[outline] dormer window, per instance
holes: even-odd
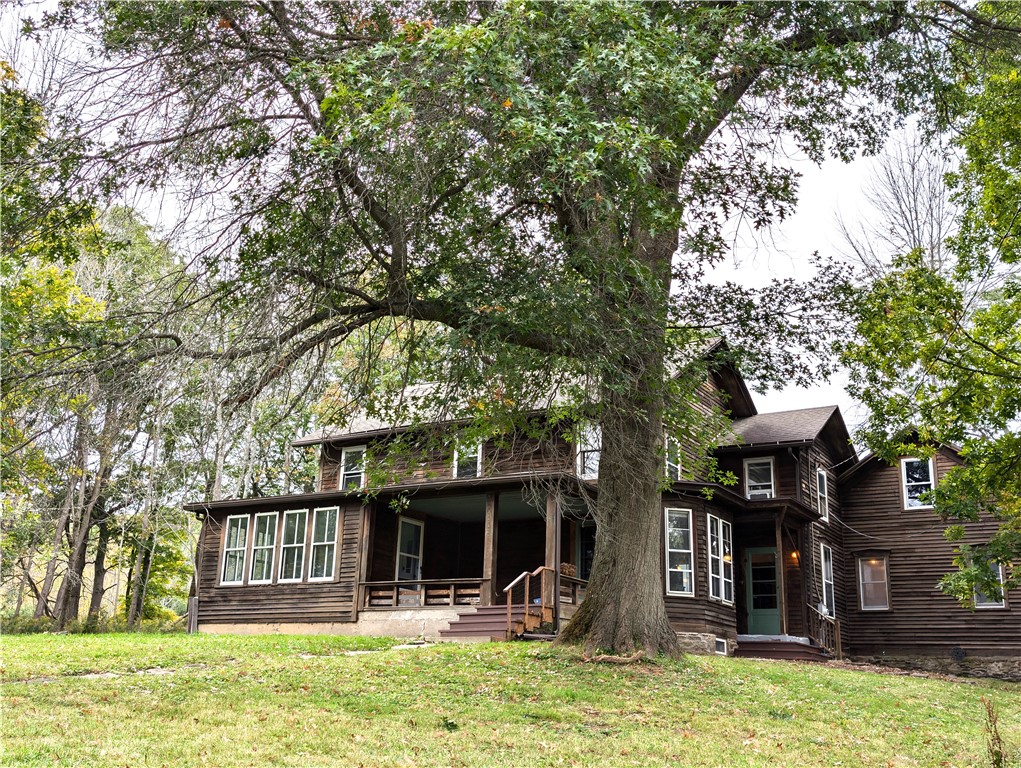
[[[928,500],[923,501],[922,496],[932,491],[934,474],[932,459],[903,458],[901,463],[904,509],[931,509],[933,505]]]
[[[772,457],[754,459],[746,459],[744,463],[746,496],[750,499],[769,499],[775,497],[774,482],[774,466]]]
[[[577,475],[584,479],[594,479],[598,477],[598,472],[602,440],[600,425],[587,423],[579,425],[577,435]]]
[[[358,489],[364,485],[364,470],[366,446],[343,447],[341,462],[339,482],[339,489],[344,490]]]
[[[667,478],[671,481],[676,482],[681,479],[681,462],[682,462],[680,445],[679,441],[672,437],[666,435],[665,440],[665,468]]]
[[[460,479],[467,478],[482,477],[482,444],[480,443],[466,450],[455,446],[453,464],[453,476]]]

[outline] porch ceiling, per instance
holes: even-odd
[[[480,522],[484,519],[486,498],[485,494],[475,494],[423,499],[417,498],[410,500],[410,509],[427,515],[457,522]],[[515,492],[503,492],[498,494],[497,510],[498,520],[510,520],[533,519],[540,517],[540,510],[529,505],[521,493]]]

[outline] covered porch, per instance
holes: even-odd
[[[577,604],[583,596],[584,581],[577,578],[578,564],[586,558],[586,542],[593,542],[590,527],[580,524],[574,503],[550,492],[541,497],[520,488],[484,489],[475,487],[458,492],[441,492],[405,497],[396,505],[393,498],[379,498],[364,508],[357,599],[359,611],[387,611],[444,608],[470,614],[492,606],[538,602],[541,606],[554,606],[553,594],[563,594],[569,607]],[[537,574],[523,580],[523,573]]]

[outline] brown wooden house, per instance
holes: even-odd
[[[364,493],[366,455],[384,456],[399,428],[360,418],[345,431],[315,434],[297,443],[321,446],[320,472],[316,493],[188,505],[202,520],[192,626],[207,632],[318,632],[485,639],[532,632],[554,632],[583,599],[597,538],[584,498],[598,493],[599,430],[570,425],[552,438],[496,438],[468,448],[451,445],[401,452],[392,482]],[[959,458],[947,449],[928,462],[906,457],[893,468],[873,458],[858,460],[836,406],[758,415],[744,383],[734,370],[723,366],[710,376],[701,393],[708,408],[725,402],[734,420],[732,437],[716,450],[717,465],[738,480],[731,486],[683,476],[684,443],[668,439],[664,471],[662,575],[667,612],[687,650],[803,658],[840,654],[885,659],[921,658],[965,667],[977,659],[990,660],[984,669],[1001,674],[1021,657],[1021,593],[980,600],[972,611],[936,590],[938,578],[951,567],[952,547],[942,539],[942,523],[919,499]],[[992,523],[981,523],[968,534],[977,540],[990,535]]]

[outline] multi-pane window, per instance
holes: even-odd
[[[887,559],[885,556],[858,557],[858,571],[861,609],[866,611],[889,610],[889,597]]]
[[[284,512],[281,542],[281,559],[279,581],[300,581],[303,575],[307,518],[307,510],[291,510]]]
[[[923,500],[923,495],[931,492],[933,485],[933,465],[931,459],[903,458],[901,462],[904,504],[904,508],[931,508],[932,504],[928,499]]]
[[[240,584],[244,582],[245,561],[248,533],[249,519],[248,515],[228,517],[224,545],[223,570],[221,580],[221,584]]]
[[[974,604],[976,609],[991,608],[1005,608],[1005,599],[1003,587],[1004,581],[1004,568],[1000,564],[997,568],[999,587],[999,595],[987,595],[976,588],[974,595]]]
[[[732,529],[730,523],[713,515],[708,515],[709,555],[709,592],[710,598],[720,600],[726,603],[734,603],[734,586],[732,536]]]
[[[747,459],[744,463],[746,496],[750,499],[766,499],[773,498],[775,494],[774,487],[773,458],[763,458],[761,459]]]
[[[832,549],[825,544],[820,544],[821,550],[820,566],[821,570],[822,598],[822,612],[830,616],[835,616],[835,602],[834,581],[833,556]]]
[[[482,476],[482,443],[466,450],[459,447],[455,447],[453,469],[455,478],[473,478]]]
[[[591,424],[583,424],[579,426],[577,437],[577,474],[584,479],[593,479],[598,477],[598,472],[602,440],[601,429],[599,425]]]
[[[817,470],[817,507],[823,521],[828,521],[829,517],[828,486],[828,481],[826,471],[820,467]]]
[[[328,580],[333,578],[337,535],[338,507],[333,507],[315,509],[314,514],[311,548],[309,580]]]
[[[273,562],[276,542],[277,512],[257,513],[255,519],[252,549],[252,568],[249,581],[253,583],[267,583],[272,581],[273,569]]]
[[[364,486],[364,470],[365,446],[344,447],[342,453],[339,482],[339,489],[344,490],[356,489]]]
[[[667,436],[665,440],[665,463],[666,475],[668,479],[675,482],[681,480],[681,450],[679,441],[672,437]]]
[[[693,575],[694,571],[691,522],[691,511],[686,509],[675,509],[669,508],[665,510],[666,530],[666,570],[667,592],[673,594],[694,595]]]

